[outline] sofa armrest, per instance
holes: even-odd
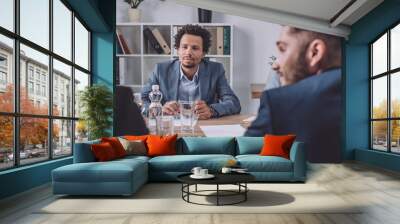
[[[295,181],[305,181],[306,179],[306,155],[305,144],[302,142],[295,141],[292,145],[290,152],[290,159],[293,163],[293,177]]]
[[[73,159],[73,163],[78,163],[95,162],[96,160],[91,150],[91,145],[94,144],[100,143],[99,139],[94,141],[85,142],[79,143],[75,143],[74,148]]]

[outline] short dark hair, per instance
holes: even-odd
[[[326,45],[328,50],[327,53],[328,53],[326,59],[325,58],[325,63],[329,64],[331,62],[337,60],[341,61],[342,39],[339,37],[327,34],[301,29],[293,27],[289,27],[289,33],[296,35],[300,38],[302,38],[303,46],[304,48],[308,47],[306,45],[311,41],[315,39],[319,39],[323,41]]]
[[[188,34],[192,35],[199,36],[202,38],[203,50],[204,53],[208,53],[208,51],[210,47],[211,41],[211,37],[210,32],[206,29],[198,25],[193,25],[189,24],[180,28],[176,35],[174,36],[175,40],[174,46],[176,50],[177,49],[178,49],[180,45],[181,38],[182,38],[184,34]]]

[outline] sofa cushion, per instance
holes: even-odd
[[[131,156],[126,156],[126,157],[115,160],[112,162],[126,162],[128,163],[132,161],[132,160],[136,160],[146,162],[151,158],[146,156],[133,155],[129,155]]]
[[[247,168],[249,172],[292,172],[293,170],[293,165],[292,161],[289,160],[282,157],[272,156],[249,155],[239,155],[235,157],[238,161],[241,168]]]
[[[147,155],[147,149],[145,144],[146,143],[140,140],[132,140],[134,141],[127,140],[124,138],[118,137],[119,140],[126,152],[126,155],[139,155],[143,156]]]
[[[64,182],[127,182],[132,181],[133,172],[148,170],[143,168],[143,167],[147,166],[146,162],[142,161],[138,159],[131,159],[130,161],[124,160],[118,160],[105,162],[79,163],[67,165],[53,170],[53,181]]]
[[[148,156],[155,157],[153,156],[171,155],[175,155],[176,153],[176,148],[177,134],[169,136],[167,136],[149,135],[146,141],[148,149]]]
[[[235,143],[234,138],[230,137],[183,137],[180,142],[181,146],[181,154],[191,155],[208,154],[219,154],[234,155],[235,151]]]
[[[260,155],[265,156],[279,156],[284,158],[289,159],[290,149],[296,137],[296,135],[270,135],[268,134],[264,136],[264,144],[262,150],[261,149]]]
[[[230,155],[223,155],[207,154],[205,155],[186,155],[164,156],[154,157],[149,160],[149,170],[154,172],[155,171],[159,171],[168,172],[172,171],[177,172],[191,172],[192,167],[202,167],[208,169],[213,172],[219,171],[226,163],[229,159],[236,159]]]
[[[259,154],[263,146],[264,142],[264,138],[262,137],[237,137],[236,140],[237,142],[236,155],[253,154]]]
[[[116,137],[103,137],[101,140],[103,144],[103,142],[107,142],[111,145],[114,150],[115,154],[117,158],[121,158],[126,156],[126,152],[123,146],[120,142],[118,138]]]
[[[118,158],[115,151],[110,143],[106,142],[104,142],[97,144],[93,144],[91,145],[91,149],[96,159],[96,161],[100,161],[100,162],[113,160]]]
[[[131,135],[127,135],[122,137],[126,138],[124,139],[131,141],[140,140],[144,142],[147,140],[148,135],[143,135],[137,136]]]
[[[94,162],[96,161],[96,157],[95,159],[93,152],[91,150],[91,145],[94,144],[98,144],[102,141],[98,140],[95,140],[91,141],[75,143],[74,151],[73,156],[73,162],[75,163]]]

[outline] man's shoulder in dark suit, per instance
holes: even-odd
[[[340,69],[334,69],[312,76],[292,85],[269,90],[264,92],[260,100],[260,109],[257,118],[248,129],[245,135],[254,136],[262,136],[267,133],[274,134],[297,134],[297,140],[306,142],[308,150],[308,157],[310,161],[330,161],[334,162],[340,160],[340,136],[341,114],[341,73]],[[321,147],[330,149],[321,151]]]
[[[306,100],[310,100],[321,101],[321,97],[331,97],[341,91],[341,73],[340,69],[334,69],[322,73],[318,75],[311,76],[292,85],[286,86],[265,91],[266,92],[262,93],[267,95],[271,98],[290,99],[291,101],[296,100],[302,101]],[[286,102],[280,102],[284,104]]]

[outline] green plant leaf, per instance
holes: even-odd
[[[86,122],[88,129],[89,135],[89,139],[95,139],[108,136],[110,134],[106,131],[112,126],[112,94],[110,90],[105,86],[100,84],[96,84],[85,88],[80,94],[80,105],[79,105],[82,109],[82,119]]]

